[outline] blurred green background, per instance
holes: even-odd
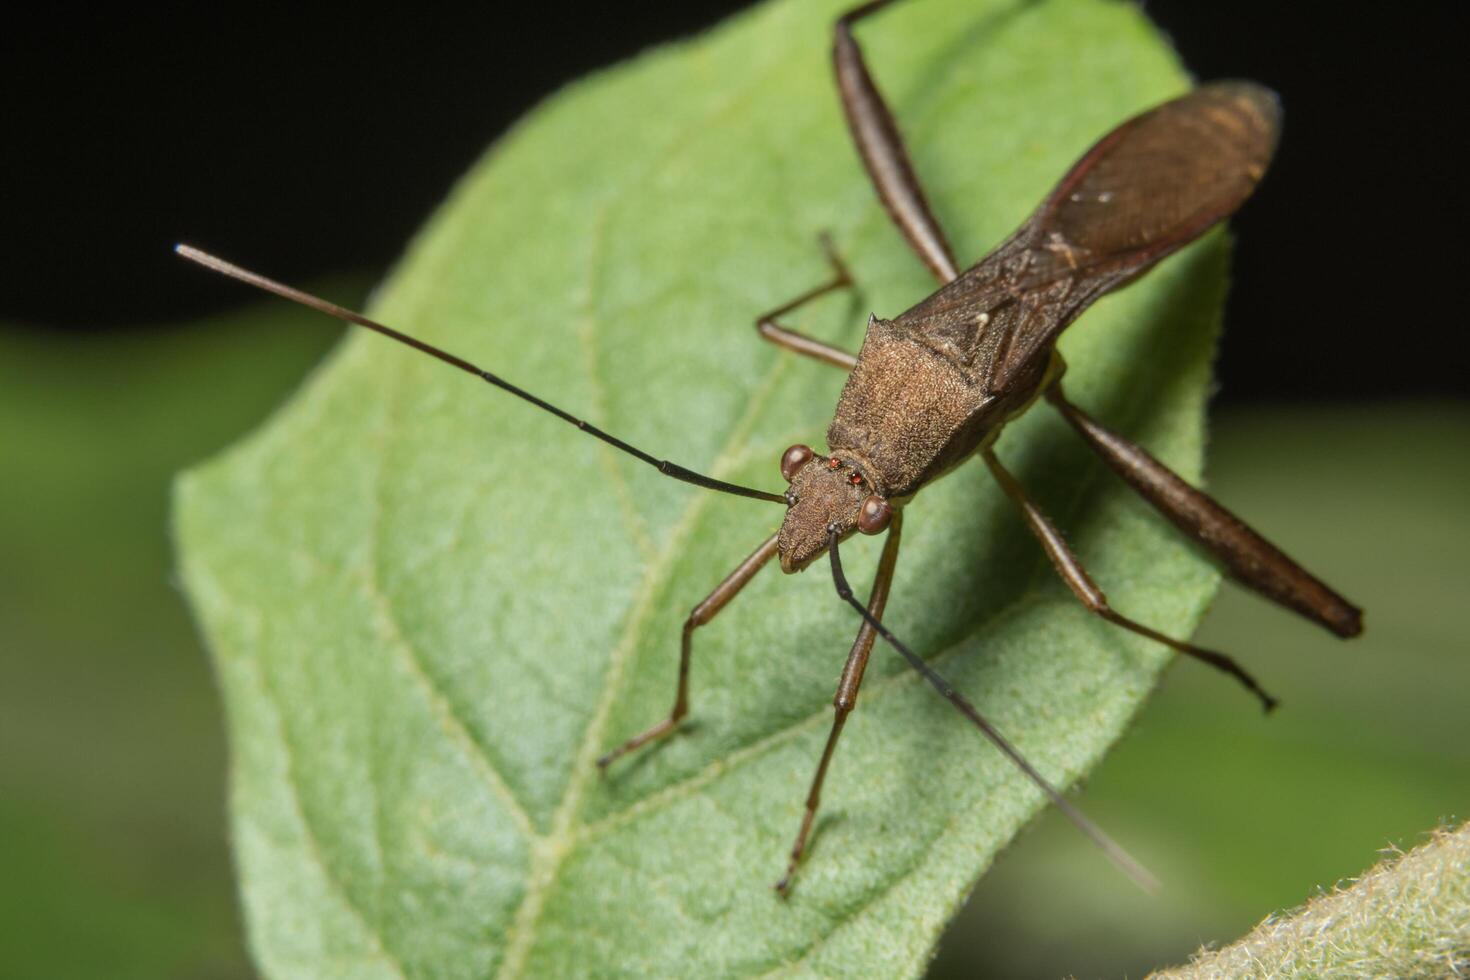
[[[1004,854],[945,937],[933,976],[1134,976],[1184,959],[1199,943],[1231,941],[1265,915],[1369,866],[1385,845],[1413,846],[1427,829],[1470,812],[1469,642],[1460,604],[1470,592],[1464,560],[1470,540],[1470,404],[1446,402],[1236,410],[1214,418],[1210,486],[1228,504],[1367,609],[1367,634],[1349,645],[1227,585],[1198,640],[1240,656],[1284,703],[1269,719],[1234,684],[1192,663],[1176,664],[1138,722],[1079,797],[1087,810],[1165,880],[1160,896],[1140,893],[1051,811]],[[0,329],[0,933],[0,977],[248,977],[225,831],[225,746],[211,671],[173,578],[167,523],[170,476],[257,425],[328,349],[337,334],[314,317],[273,305],[176,329],[64,338],[18,328]],[[346,303],[361,299],[362,283],[336,282],[321,289]]]

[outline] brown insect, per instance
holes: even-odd
[[[1087,151],[1018,231],[962,273],[919,185],[893,118],[867,69],[851,27],[892,0],[875,0],[850,11],[835,23],[834,61],[840,97],[853,138],[883,205],[942,288],[891,321],[872,317],[857,357],[783,326],[777,319],[821,295],[852,285],[850,274],[824,238],[833,278],[756,320],[759,333],[774,344],[850,371],[827,434],[827,455],[798,444],[785,451],[779,465],[790,488],[782,495],[723,482],[657,458],[452,354],[349,311],[182,245],[179,254],[217,271],[393,338],[510,392],[673,477],[706,488],[787,505],[784,523],[694,608],[684,624],[675,700],[670,715],[602,756],[600,766],[672,732],[689,711],[688,681],[694,630],[710,622],[774,556],[789,574],[828,554],[837,593],[863,617],[834,696],[835,716],[778,891],[785,895],[808,841],[829,764],[847,716],[853,710],[872,646],[880,635],[969,719],[1122,867],[1141,882],[1151,880],[1145,871],[1070,804],[951,686],[881,623],[899,549],[903,507],[924,486],[978,453],[1017,507],[1065,582],[1092,613],[1234,675],[1270,710],[1276,702],[1231,658],[1155,632],[1114,610],[1053,525],[991,451],[1004,425],[1044,395],[1088,444],[1154,507],[1218,559],[1236,580],[1346,638],[1361,632],[1361,612],[1139,446],[1110,431],[1067,400],[1062,383],[1065,367],[1054,346],[1061,332],[1097,298],[1130,282],[1234,212],[1251,194],[1274,154],[1281,112],[1275,94],[1254,82],[1213,82],[1125,122]],[[867,605],[855,598],[842,570],[838,545],[855,531],[887,536]]]

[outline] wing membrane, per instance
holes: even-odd
[[[1130,262],[1146,261],[1157,252],[1174,250],[1233,212],[1249,197],[1270,161],[1279,133],[1280,107],[1273,92],[1250,82],[1225,82],[1209,85],[1127,121],[1097,144],[1066,175],[1032,220],[1094,261],[1111,257]]]
[[[1125,284],[1235,211],[1251,194],[1270,162],[1278,137],[1281,112],[1275,93],[1254,83],[1233,81],[1212,83],[1130,119],[1104,137],[1076,163],[1027,222],[1005,242],[947,286],[899,317],[897,321],[998,395],[1039,371],[1039,362],[1059,333],[1101,294]]]

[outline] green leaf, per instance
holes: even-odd
[[[1268,978],[1341,976],[1382,977],[1462,976],[1470,966],[1470,827],[1469,823],[1454,831],[1440,829],[1424,845],[1382,861],[1348,886],[1318,896],[1296,910],[1269,916],[1251,933],[1222,950],[1201,949],[1186,966],[1153,974],[1163,980],[1214,980],[1218,978]]]
[[[888,651],[879,650],[832,767],[814,843],[789,902],[773,895],[829,723],[831,693],[857,621],[833,596],[829,575],[764,574],[695,642],[692,724],[599,779],[594,758],[668,712],[684,614],[780,520],[777,509],[680,485],[437,363],[365,335],[353,337],[269,426],[232,452],[180,479],[176,519],[185,582],[216,660],[229,712],[234,835],[252,951],[268,975],[451,976],[914,974],[981,871],[1039,807],[1041,795]],[[869,310],[892,316],[933,288],[873,199],[843,128],[826,61],[835,1],[769,4],[694,42],[661,50],[567,90],[529,118],[465,178],[374,304],[383,320],[477,361],[657,454],[726,478],[775,489],[779,452],[792,441],[820,442],[842,375],[758,342],[752,318],[825,278],[815,235],[828,229],[858,277],[860,292],[801,311],[799,327],[855,349]],[[1171,53],[1131,5],[1073,0],[1040,5],[928,0],[898,7],[862,27],[867,50],[960,256],[978,257],[1018,223],[1087,144],[1124,118],[1187,87]],[[1055,782],[1073,784],[1121,733],[1169,656],[1088,616],[1063,589],[983,468],[971,465],[926,491],[911,507],[888,623],[936,664]],[[1074,397],[1191,477],[1199,473],[1208,366],[1224,283],[1225,243],[1218,233],[1100,305],[1064,339]],[[1210,601],[1216,574],[1096,464],[1050,412],[1035,410],[1007,430],[998,451],[1061,524],[1119,609],[1170,633],[1187,634]],[[846,560],[857,586],[869,581],[877,544],[854,540]]]

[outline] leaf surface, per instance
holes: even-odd
[[[1200,948],[1187,965],[1150,975],[1161,980],[1216,980],[1241,977],[1254,978],[1346,976],[1386,976],[1419,977],[1463,975],[1470,966],[1470,824],[1457,829],[1437,828],[1426,842],[1408,852],[1391,855],[1351,882],[1342,882],[1331,892],[1319,893],[1297,909],[1270,914],[1246,936],[1222,949]]]
[[[247,442],[179,480],[176,522],[184,579],[215,659],[229,713],[234,838],[252,949],[265,974],[298,976],[907,975],[921,971],[941,929],[995,854],[1041,805],[1041,795],[889,652],[879,649],[833,765],[814,842],[790,902],[773,895],[827,729],[833,687],[857,623],[819,564],[808,576],[766,571],[696,641],[691,725],[599,779],[594,758],[668,712],[683,616],[777,524],[779,509],[686,487],[436,363],[367,335],[351,337],[282,412]],[[794,325],[855,350],[868,312],[894,316],[933,287],[876,205],[843,128],[826,61],[835,2],[768,4],[695,41],[654,52],[568,89],[526,119],[463,180],[376,299],[379,318],[482,364],[660,456],[739,482],[777,489],[779,453],[796,440],[819,445],[843,376],[757,341],[752,319],[826,277],[815,234],[827,229],[853,268],[860,290],[802,310]],[[1131,5],[1073,0],[1038,5],[923,0],[864,23],[860,34],[960,257],[977,257],[1018,224],[1076,156],[1112,125],[1188,85],[1166,47]],[[1168,659],[1165,651],[1088,617],[1059,583],[982,466],[971,465],[926,490],[910,507],[888,623],[943,670],[1056,783],[1073,784],[1120,734]],[[1073,397],[1190,477],[1198,476],[1208,367],[1224,284],[1225,242],[1217,233],[1090,312],[1063,340]],[[1040,408],[1007,429],[997,451],[1059,522],[1120,610],[1168,632],[1187,634],[1213,595],[1216,574],[1086,454],[1053,415]],[[877,543],[855,540],[844,552],[855,586],[869,583]]]

